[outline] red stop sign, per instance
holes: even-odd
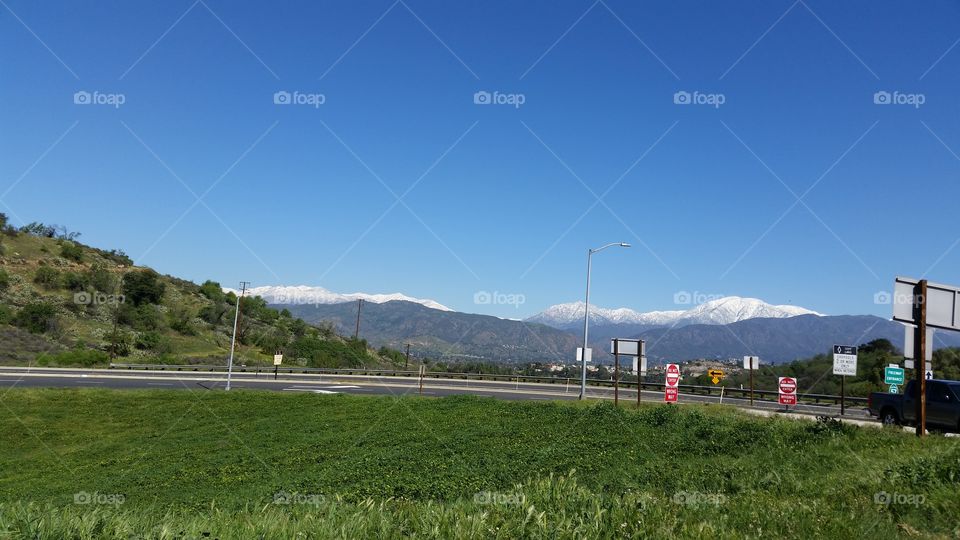
[[[666,385],[670,387],[674,387],[678,385],[680,378],[680,370],[678,364],[668,364],[666,370]]]

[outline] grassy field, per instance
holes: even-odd
[[[465,397],[435,399],[243,392],[52,390],[11,390],[0,399],[0,538],[256,538],[398,537],[458,538],[709,537],[956,538],[960,533],[960,450],[956,440],[935,436],[920,441],[904,433],[819,423],[751,418],[728,408],[650,405],[637,410],[618,410],[607,404],[517,403]]]

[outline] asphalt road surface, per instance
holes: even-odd
[[[0,367],[0,392],[13,388],[73,388],[222,390],[226,385],[227,375],[221,372],[179,372],[94,369]],[[362,395],[416,395],[420,393],[419,378],[413,377],[312,374],[280,374],[275,381],[273,373],[234,373],[231,379],[231,387],[239,389],[332,394],[338,393]],[[579,392],[578,380],[558,384],[425,378],[422,394],[426,396],[443,396],[461,394],[484,396],[512,400],[576,400]],[[838,416],[840,406],[801,404],[790,409],[797,412]],[[587,386],[587,398],[613,400],[613,388]],[[680,402],[719,403],[719,397],[680,393]],[[847,407],[844,418],[865,419],[869,416],[862,406]],[[756,400],[752,408],[770,411],[783,410],[783,406],[776,403]],[[619,398],[626,403],[635,403],[637,395],[635,389],[620,389]],[[723,403],[750,409],[749,399],[723,397]],[[649,402],[662,402],[663,392],[644,391],[641,400]]]

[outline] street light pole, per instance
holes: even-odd
[[[583,345],[581,355],[582,372],[580,393],[579,398],[581,400],[585,399],[586,385],[586,374],[587,370],[586,365],[588,345],[589,321],[590,282],[592,262],[592,254],[613,246],[629,248],[630,244],[621,242],[608,244],[596,249],[588,249],[588,257],[586,283],[584,329]]]

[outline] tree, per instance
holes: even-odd
[[[65,241],[61,246],[61,256],[69,260],[79,263],[83,261],[83,249],[77,244],[71,241]]]
[[[144,304],[160,304],[165,290],[165,284],[160,280],[160,276],[154,270],[148,269],[127,273],[123,280],[123,293],[126,301],[131,303],[136,306]]]
[[[222,302],[225,300],[225,296],[221,286],[218,282],[207,280],[200,287],[200,293],[207,298],[215,302]]]

